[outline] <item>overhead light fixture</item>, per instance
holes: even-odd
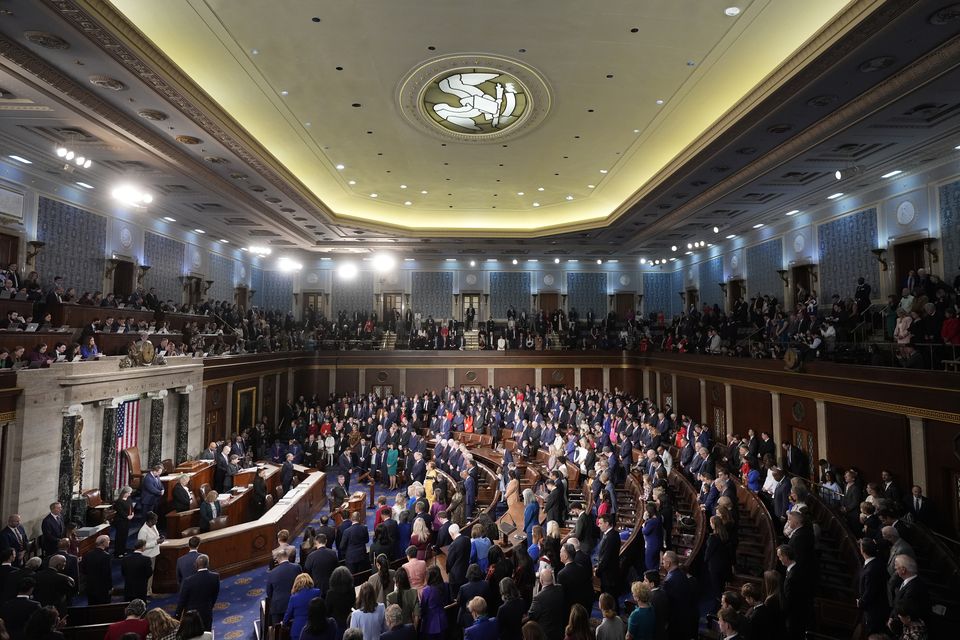
[[[692,255],[693,253],[693,251],[687,251],[686,250],[685,255]]]
[[[446,258],[445,261],[448,262],[455,262],[456,260],[456,258]]]
[[[84,182],[78,181],[75,184],[85,189],[91,190],[94,189],[94,186]]]
[[[303,268],[302,264],[290,258],[284,256],[279,258],[277,262],[277,266],[280,271],[287,273],[299,271]]]
[[[521,191],[519,192],[517,192],[517,196],[524,196],[525,194],[525,192]]]
[[[646,258],[640,258],[639,262],[640,262],[641,265],[646,264],[647,261]]]
[[[726,236],[726,239],[732,239],[736,238],[736,234],[730,234]]]
[[[428,193],[428,191],[426,190],[422,190],[419,192],[423,195],[429,194]]]
[[[289,91],[287,90],[281,90],[280,93],[281,96],[285,97],[289,95]]]
[[[193,230],[195,231],[194,232],[201,235],[206,233],[207,232],[202,229],[197,228]]]
[[[163,220],[170,223],[175,223],[176,221],[177,220],[173,218],[168,216],[165,216],[161,219]]]
[[[133,185],[126,184],[119,186],[112,190],[111,194],[113,198],[129,205],[141,208],[149,204],[153,201],[153,196],[149,193]]]
[[[537,190],[539,192],[543,192],[545,190],[544,187],[540,186],[542,187],[538,187]],[[960,149],[960,147],[957,148]]]
[[[517,265],[518,264],[518,260],[515,258],[511,261],[513,265]]]
[[[677,251],[678,249],[677,245],[673,245],[672,247],[671,245],[671,251]]]
[[[602,259],[597,259],[596,263],[599,265],[602,265],[603,263]]]
[[[526,260],[529,262],[536,263],[540,262],[539,261],[539,259],[534,258]]]
[[[904,171],[900,170],[894,170],[889,172],[882,175],[881,178],[891,178],[901,174]]]
[[[687,249],[691,249],[693,248],[693,244],[692,243],[688,243],[687,245]],[[671,248],[675,251],[676,249],[675,247]]]
[[[715,233],[719,233],[720,229],[718,226],[714,226],[713,228],[713,232]]]
[[[405,201],[404,204],[406,206],[411,206],[413,204],[412,201]]]
[[[384,253],[378,253],[373,256],[373,265],[375,270],[379,272],[386,272],[392,270],[396,264],[396,260],[392,254],[383,252]]]
[[[858,166],[853,166],[840,169],[836,170],[834,174],[836,180],[843,180],[851,178],[858,175],[862,172],[862,168]]]
[[[829,200],[834,200],[839,198],[843,196],[844,194],[843,192],[839,192],[831,195],[826,198]]]
[[[224,244],[229,244],[230,242],[229,240],[221,238],[219,241],[220,242]]]
[[[378,196],[378,194],[376,193],[370,193],[370,197],[373,198],[377,198]]]
[[[469,264],[471,268],[476,266],[476,262],[475,260],[471,260]]]
[[[592,184],[588,184],[587,187],[589,189],[594,189],[595,187],[596,186]]]
[[[762,228],[765,225],[762,223],[758,223],[753,225],[753,228],[756,229]]]
[[[607,174],[608,172],[609,171],[605,169],[601,169],[600,172],[602,174]]]
[[[560,260],[559,258],[555,258],[554,261],[555,264],[559,264]]]
[[[9,155],[8,157],[13,160],[14,160],[23,164],[32,164],[32,161],[29,160],[21,156],[17,155]]]
[[[656,103],[658,106],[664,104],[664,100],[662,99],[658,99],[657,98]]]
[[[567,263],[577,263],[580,261],[577,259],[568,259]]]
[[[56,156],[68,162],[72,162],[76,167],[88,169],[92,166],[92,161],[84,156],[64,146],[59,146],[55,151]],[[66,170],[70,165],[65,165]]]
[[[400,189],[406,189],[408,188],[407,185],[403,184],[401,184],[400,187]]]
[[[741,8],[734,6],[729,6],[724,11],[725,15],[729,17],[734,17],[738,16],[741,12]]]
[[[268,247],[259,245],[252,245],[247,247],[247,250],[251,253],[255,255],[262,256],[267,256],[272,253],[272,249]]]
[[[533,202],[532,205],[534,207],[539,207],[540,205],[540,203],[538,202]]]
[[[341,279],[348,280],[354,279],[358,273],[358,269],[355,263],[349,262],[341,263],[337,268],[337,274]]]
[[[404,258],[404,261],[407,262],[413,262],[416,260],[413,258]]]
[[[785,214],[788,217],[790,217],[799,213],[800,211],[795,209],[790,211]]]
[[[349,180],[348,183],[348,185],[352,185],[350,186],[356,185],[356,180]]]
[[[497,263],[499,259],[495,258],[488,258],[486,261],[489,263]]]
[[[564,198],[568,201],[572,201],[574,198],[574,196],[572,195],[568,195]]]
[[[335,168],[340,171],[341,171],[345,169],[345,165],[341,164],[337,164]]]

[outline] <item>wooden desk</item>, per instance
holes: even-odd
[[[0,299],[0,317],[5,319],[10,311],[15,311],[23,318],[34,316],[34,302],[9,299]]]
[[[252,568],[269,564],[277,533],[282,529],[287,529],[295,536],[299,534],[326,502],[326,477],[324,473],[313,471],[298,465],[294,471],[303,480],[259,519],[200,534],[204,551],[210,558],[210,568],[224,576],[230,576]],[[153,585],[155,593],[171,593],[177,591],[176,572],[176,560],[188,551],[188,541],[185,537],[165,540],[160,546],[160,553],[156,561]]]
[[[187,461],[176,468],[173,474],[160,476],[160,480],[164,485],[164,495],[160,513],[166,513],[172,509],[172,497],[173,489],[179,482],[179,477],[184,474],[190,476],[188,487],[197,498],[198,502],[204,499],[199,494],[200,487],[205,483],[212,486],[213,480],[214,462],[208,460]]]
[[[172,485],[165,496],[168,500],[167,507],[165,511],[166,533],[167,537],[180,537],[183,531],[189,528],[199,526],[199,508],[178,512],[173,511],[169,501],[172,494]],[[224,508],[223,514],[230,516],[230,523],[239,523],[250,519],[250,506],[252,502],[252,489],[244,501],[246,508],[240,508],[231,503],[220,503]],[[280,466],[270,464],[266,466],[268,471],[265,479],[268,495],[275,495],[275,487],[279,485],[280,479]],[[234,484],[236,489],[246,489],[252,486],[253,479],[256,473],[256,468],[252,468],[234,476]],[[200,463],[201,470],[195,474],[190,483],[194,482],[197,477],[210,471],[212,479],[213,462],[207,461],[196,461],[190,464]],[[198,485],[210,480],[200,480]],[[198,507],[203,498],[198,497]]]
[[[91,550],[95,547],[96,538],[100,535],[109,533],[109,523],[103,523],[95,527],[95,530],[85,537],[80,539],[79,544],[79,556],[82,557],[87,552]]]

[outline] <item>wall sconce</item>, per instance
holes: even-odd
[[[203,290],[203,294],[206,294],[211,287],[214,282],[213,280],[208,280],[204,281],[206,286],[205,286]]]
[[[139,265],[138,269],[137,282],[138,285],[141,285],[146,274],[151,269],[151,265]]]
[[[788,272],[788,271],[784,269],[777,270],[777,272],[786,287],[789,283],[789,279],[785,276]]]
[[[114,258],[106,259],[106,263],[105,278],[111,278],[113,275],[120,262],[120,260]]]
[[[719,287],[722,291],[724,297],[726,298],[727,296],[727,283],[723,282],[719,282],[718,285]]]
[[[931,248],[931,243],[936,240],[933,238],[929,238],[924,241],[924,248],[927,253],[930,257],[931,263],[935,263],[939,262],[939,253],[937,248]]]
[[[45,242],[33,240],[27,242],[29,249],[26,256],[26,265],[33,266],[35,259],[45,245]]]
[[[887,261],[883,258],[883,254],[887,251],[883,248],[876,248],[871,250],[871,254],[872,252],[881,266],[881,271],[888,271],[888,265]]]

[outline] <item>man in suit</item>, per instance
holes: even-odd
[[[411,482],[418,482],[422,484],[424,483],[426,475],[426,464],[423,459],[423,454],[417,450],[413,455],[413,462],[410,468],[409,475]],[[432,495],[428,497],[432,499]]]
[[[197,536],[192,536],[188,541],[188,552],[177,559],[176,568],[178,586],[181,586],[186,579],[195,574],[197,570],[196,561],[200,554],[199,549],[202,540]]]
[[[215,461],[217,457],[218,453],[218,446],[216,442],[210,442],[208,446],[198,457],[199,460],[204,460]]]
[[[8,517],[8,524],[0,534],[0,549],[13,549],[15,553],[14,559],[11,564],[15,567],[22,567],[24,557],[29,542],[19,514],[14,514]]]
[[[467,606],[468,610],[473,622],[465,629],[464,634],[465,640],[498,640],[499,636],[497,619],[488,617],[487,602],[483,597],[477,596],[471,599]]]
[[[575,562],[577,552],[573,544],[567,543],[562,546],[560,552],[560,560],[563,566],[556,576],[556,582],[563,587],[566,608],[568,612],[574,604],[582,604],[587,611],[592,611],[594,596],[593,582],[590,569]]]
[[[544,633],[545,640],[562,640],[569,612],[564,608],[565,600],[563,588],[559,585],[555,584],[553,570],[549,565],[540,570],[540,578],[541,590],[533,599],[528,614],[528,619],[537,622]]]
[[[222,510],[218,500],[218,492],[211,490],[207,495],[204,502],[200,505],[199,512],[199,527],[202,533],[210,530],[212,522],[221,515]]]
[[[218,574],[209,570],[209,558],[204,554],[199,554],[196,560],[196,573],[188,578],[181,585],[175,617],[180,619],[184,611],[195,610],[199,613],[205,628],[208,631],[212,630],[212,619],[213,609],[219,595],[220,583],[220,578]],[[289,588],[286,596],[289,598]]]
[[[471,543],[469,538],[461,533],[458,524],[450,524],[449,533],[452,541],[447,549],[446,556],[446,567],[451,593],[457,593],[459,589],[466,581],[466,576],[471,554]]]
[[[230,465],[229,458],[231,450],[230,445],[224,445],[223,449],[215,455],[214,460],[215,464],[214,473],[214,487],[218,492],[222,493],[229,488],[226,483]]]
[[[773,468],[773,477],[777,484],[776,485],[773,494],[773,514],[780,522],[784,522],[789,505],[790,484],[786,479],[782,470],[778,468]]]
[[[918,485],[913,485],[911,489],[911,496],[909,501],[908,510],[914,521],[922,524],[930,528],[936,528],[936,516],[933,503],[927,497],[923,495],[922,487]]]
[[[343,557],[348,568],[355,574],[370,568],[370,560],[367,548],[370,536],[366,524],[361,522],[361,515],[359,511],[351,513],[351,525],[342,535],[340,546],[343,550]]]
[[[153,467],[143,478],[140,489],[141,493],[141,513],[144,515],[151,511],[157,513],[160,511],[158,507],[164,495],[164,487],[159,477],[162,474],[163,466],[158,464]]]
[[[146,601],[148,597],[148,583],[153,573],[152,560],[143,554],[147,542],[142,539],[138,539],[135,544],[133,553],[125,555],[121,562],[121,572],[124,579],[124,599],[128,601],[139,599]]]
[[[782,545],[777,548],[777,557],[786,570],[783,585],[783,604],[782,609],[785,621],[786,631],[786,637],[792,640],[804,640],[808,622],[813,619],[813,598],[814,592],[813,585],[808,578],[810,574],[809,569],[799,566],[789,545]]]
[[[335,509],[344,505],[347,501],[347,491],[345,487],[345,476],[342,472],[337,475],[337,482],[331,490],[330,503],[331,510]]]
[[[876,542],[868,537],[859,541],[859,549],[864,563],[859,576],[859,590],[857,602],[858,608],[863,611],[865,632],[868,634],[883,633],[889,613],[886,593],[887,575],[881,562],[877,557],[878,550]]]
[[[3,619],[11,640],[25,640],[24,635],[26,624],[32,614],[43,606],[32,597],[36,583],[33,577],[23,579],[21,583],[16,597],[5,602],[3,606]]]
[[[380,636],[380,640],[417,640],[418,635],[416,630],[412,624],[403,624],[403,609],[398,605],[394,604],[387,607],[385,614],[385,620],[388,631],[383,632]]]
[[[472,519],[477,492],[477,487],[475,478],[466,469],[460,473],[463,480],[464,490],[464,503],[465,505],[464,516],[467,522]]]
[[[294,471],[294,453],[287,452],[284,462],[281,468],[281,486],[282,484],[284,495],[290,490],[292,484]]]
[[[270,608],[269,613],[272,625],[280,623],[287,609],[294,580],[302,572],[299,565],[290,561],[291,555],[295,556],[296,551],[293,546],[288,549],[280,548],[273,551],[273,556],[276,566],[268,572],[266,594],[270,601]]]
[[[337,533],[335,528],[331,526],[329,516],[325,514],[320,517],[320,526],[316,528],[318,539],[321,534],[326,538],[326,548],[332,548],[335,542]]]
[[[565,521],[562,519],[563,509],[563,493],[562,486],[552,479],[547,482],[547,488],[549,492],[544,503],[544,507],[547,521],[555,521],[559,524]]]
[[[621,541],[618,533],[613,525],[614,519],[613,514],[606,514],[599,519],[599,525],[602,535],[599,548],[599,554],[596,569],[596,575],[601,579],[601,591],[612,594],[618,594],[621,582],[620,576],[619,557]]]
[[[803,451],[789,442],[782,443],[783,452],[782,463],[781,467],[786,471],[795,476],[806,478],[809,476],[809,459]]]
[[[50,505],[50,511],[43,519],[41,525],[41,546],[45,556],[50,556],[56,554],[59,541],[64,537],[64,524],[62,514],[62,506],[60,502],[55,502]]]
[[[172,496],[172,507],[174,511],[181,512],[191,510],[192,493],[188,485],[190,478],[187,474],[182,474],[179,478],[177,484],[173,487]]]
[[[599,537],[599,532],[595,520],[591,514],[585,511],[581,502],[575,502],[570,505],[570,510],[576,521],[572,536],[579,541],[581,552],[591,555]]]
[[[84,555],[80,568],[85,577],[88,605],[109,604],[111,600],[111,594],[113,586],[111,559],[108,549],[110,544],[109,535],[99,535],[95,542],[95,547]]]
[[[0,593],[4,592],[7,581],[13,574],[17,573],[17,568],[13,566],[13,562],[16,556],[16,552],[11,548],[2,548],[0,551]]]
[[[650,604],[655,613],[655,628],[653,640],[668,640],[667,626],[669,617],[669,605],[668,598],[661,586],[661,578],[659,570],[652,569],[644,572],[643,578],[643,582],[649,585],[650,589]]]
[[[788,515],[788,527],[792,531],[788,543],[793,553],[793,557],[802,570],[815,582],[817,573],[817,559],[815,535],[807,513],[800,511],[791,511]]]
[[[314,586],[320,590],[322,595],[325,595],[329,587],[329,578],[334,569],[339,565],[339,559],[337,553],[327,546],[327,539],[325,534],[321,533],[316,536],[316,541],[319,546],[312,551],[308,556],[304,566],[304,572],[310,574],[314,582]]]
[[[697,635],[698,619],[698,597],[696,583],[679,567],[679,559],[674,551],[663,552],[661,563],[666,575],[662,584],[662,588],[667,597],[668,607],[668,635],[671,640],[686,640]]]
[[[67,562],[63,556],[55,555],[49,559],[47,567],[38,571],[35,576],[36,585],[35,592],[35,598],[42,606],[52,606],[57,609],[61,617],[65,615],[68,607],[77,590],[77,585],[73,579],[63,573]]]
[[[266,481],[267,469],[264,467],[258,470],[254,478],[253,485],[252,508],[253,512],[252,515],[254,519],[258,518],[264,514],[266,510],[266,500],[268,493],[268,489]]]
[[[906,555],[898,555],[894,560],[896,573],[901,582],[894,592],[892,605],[895,613],[901,605],[907,608],[911,611],[916,613],[916,617],[927,622],[931,613],[931,603],[926,585],[918,575],[918,569],[916,559]],[[901,626],[896,616],[892,616],[888,621],[888,627],[899,637]]]

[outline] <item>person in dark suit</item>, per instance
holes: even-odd
[[[544,503],[544,508],[548,522],[552,520],[559,524],[564,522],[563,517],[563,506],[564,502],[562,485],[560,485],[552,479],[547,482],[547,488],[549,492]]]
[[[464,493],[464,519],[469,522],[471,520],[476,499],[477,493],[477,486],[475,477],[470,474],[468,470],[461,472],[461,477],[463,481]]]
[[[148,582],[153,573],[151,559],[142,554],[147,542],[142,539],[138,539],[135,544],[133,553],[126,555],[121,562],[121,573],[124,579],[124,599],[128,601],[139,599],[146,601],[148,596]]]
[[[458,619],[458,623],[465,629],[471,625],[474,619],[468,608],[469,603],[476,597],[482,598],[485,602],[490,599],[490,586],[485,579],[484,573],[478,564],[471,564],[467,570],[467,581],[461,585],[457,592],[456,599],[459,605]]]
[[[592,576],[589,568],[575,562],[576,550],[573,544],[567,543],[560,548],[560,562],[564,565],[556,575],[556,582],[563,587],[564,593],[566,610],[570,610],[574,604],[580,604],[588,611],[592,610],[594,598],[594,592]]]
[[[225,482],[229,467],[229,461],[230,449],[229,445],[224,445],[223,449],[216,453],[213,459],[215,464],[214,471],[214,488],[221,493],[225,491]]]
[[[425,480],[427,471],[426,464],[423,459],[423,454],[417,450],[413,455],[413,460],[409,472],[409,476],[412,482],[418,482],[423,484]]]
[[[290,490],[292,483],[294,471],[294,454],[288,452],[285,457],[284,462],[281,468],[281,486],[282,484],[284,495]]]
[[[936,528],[937,522],[935,508],[930,499],[923,495],[922,487],[918,485],[913,485],[911,489],[911,496],[909,499],[908,510],[914,521],[922,524],[930,528]]]
[[[354,512],[351,516],[351,525],[342,535],[339,548],[343,549],[343,558],[351,573],[358,573],[370,568],[370,560],[367,548],[370,538],[369,531],[365,523],[361,523],[361,512]]]
[[[387,607],[385,614],[385,622],[388,630],[382,633],[379,640],[417,640],[418,636],[417,631],[412,624],[403,624],[403,609],[398,605],[394,604]]]
[[[326,535],[321,533],[316,536],[317,547],[309,554],[303,568],[304,572],[310,574],[316,588],[320,589],[322,595],[325,595],[329,587],[329,579],[332,572],[339,564],[339,559],[336,552],[327,546]]]
[[[778,468],[773,468],[773,478],[777,483],[774,490],[773,497],[773,515],[777,518],[780,523],[784,523],[789,505],[790,483],[786,479],[782,470]]]
[[[512,578],[501,579],[500,592],[502,603],[496,613],[500,635],[503,640],[521,640],[522,634],[523,617],[528,608],[516,584]]]
[[[590,555],[595,547],[599,536],[599,532],[595,520],[592,515],[584,510],[582,502],[573,502],[570,507],[571,514],[575,516],[576,520],[573,535],[580,543],[580,551]]]
[[[110,540],[108,535],[99,535],[95,542],[95,547],[84,555],[80,568],[85,577],[88,605],[110,604],[111,600],[111,594],[113,586],[113,579],[110,555],[108,551]]]
[[[788,515],[788,526],[792,531],[788,543],[793,553],[793,557],[803,570],[810,575],[811,580],[815,581],[818,567],[815,535],[812,526],[809,521],[809,517],[805,512],[797,511],[791,511]]]
[[[295,548],[291,547],[289,550],[281,548],[274,550],[273,555],[276,566],[268,572],[266,594],[270,601],[270,608],[269,613],[272,624],[280,624],[287,609],[294,581],[301,572],[300,565],[290,561],[291,552],[295,554]]]
[[[45,556],[50,556],[56,554],[59,541],[63,538],[65,529],[62,514],[62,506],[60,502],[55,502],[50,505],[50,511],[44,518],[41,523],[41,547]]]
[[[619,557],[621,542],[618,532],[613,526],[614,518],[613,514],[606,514],[599,519],[599,524],[602,534],[599,549],[599,555],[596,568],[596,575],[600,577],[601,583],[601,591],[613,594],[619,593],[621,580],[620,578]]]
[[[564,607],[564,596],[563,587],[554,583],[553,569],[548,566],[541,569],[539,578],[542,590],[533,598],[528,614],[528,619],[537,622],[543,630],[546,640],[563,640],[568,613]]]
[[[453,523],[449,519],[449,515],[447,511],[440,511],[437,515],[440,526],[437,532],[435,542],[435,547],[440,548],[449,546],[453,541],[449,531]]]
[[[212,521],[221,516],[221,507],[218,500],[218,492],[211,490],[205,497],[205,501],[200,505],[199,512],[199,527],[202,533],[210,530]]]
[[[454,523],[448,528],[452,541],[447,549],[446,556],[446,566],[451,592],[458,592],[461,585],[467,581],[467,574],[471,552],[471,543],[469,538],[460,532],[460,527]]]
[[[889,609],[886,594],[886,586],[888,578],[884,565],[877,557],[878,552],[877,543],[869,538],[860,539],[859,548],[864,564],[860,571],[859,580],[859,590],[857,602],[858,608],[863,611],[864,621],[864,630],[867,634],[882,633],[888,619]]]
[[[473,623],[467,628],[465,628],[464,635],[464,640],[499,640],[499,635],[498,622],[496,618],[490,618],[487,614],[487,601],[482,597],[473,597],[467,605]]]
[[[927,587],[923,579],[918,576],[918,569],[916,560],[910,556],[902,554],[895,557],[894,562],[895,571],[900,580],[900,584],[896,588],[893,595],[892,609],[895,613],[900,606],[908,608],[911,612],[915,612],[915,617],[927,622],[931,612],[931,603]],[[895,635],[900,635],[901,625],[897,617],[893,615],[888,621],[888,626]]]
[[[218,574],[209,570],[209,557],[201,553],[196,560],[196,573],[185,580],[181,586],[175,616],[179,620],[185,611],[196,610],[199,614],[207,631],[212,630],[212,621],[213,609],[219,595],[220,583],[220,578]],[[289,598],[289,588],[286,594]]]
[[[268,488],[266,482],[267,468],[260,468],[255,475],[253,483],[252,508],[254,519],[258,518],[263,515],[266,509],[266,497],[268,493]]]
[[[668,605],[668,635],[671,640],[686,640],[697,635],[699,614],[698,609],[698,596],[695,582],[679,567],[679,559],[675,552],[669,551],[663,553],[661,562],[666,574],[662,584],[662,588],[667,597]]]
[[[776,552],[779,560],[785,569],[785,574],[783,586],[783,611],[786,629],[786,637],[792,640],[804,640],[807,626],[813,618],[813,586],[807,578],[809,574],[797,562],[789,545],[781,545]]]
[[[653,640],[667,640],[668,636],[667,631],[669,602],[666,594],[661,586],[661,577],[658,569],[652,569],[644,572],[642,581],[650,587],[650,598],[649,602],[655,613],[655,628]]]
[[[809,477],[809,459],[803,451],[789,442],[783,442],[782,447],[784,452],[782,458],[782,463],[781,467],[786,471],[793,475],[805,478]]]
[[[129,486],[121,487],[117,500],[113,503],[113,507],[116,513],[114,517],[113,524],[115,529],[114,544],[114,553],[117,558],[122,557],[127,551],[127,541],[129,533],[130,523],[134,515],[133,508],[133,504],[129,497],[132,495],[132,490]]]
[[[13,567],[21,567],[29,541],[18,514],[13,514],[8,519],[8,525],[0,533],[0,549],[13,549],[15,553],[14,557],[11,563]]]
[[[707,569],[707,596],[710,602],[711,612],[715,611],[720,603],[720,599],[727,581],[731,576],[731,568],[733,560],[733,556],[726,526],[720,516],[713,516],[708,520],[712,532],[707,538],[704,554],[704,562]]]
[[[201,543],[199,536],[192,536],[188,541],[188,549],[187,553],[177,559],[176,568],[178,586],[182,586],[183,582],[188,578],[197,572],[196,561],[200,554],[198,549]]]
[[[342,473],[337,475],[337,482],[331,490],[330,505],[331,510],[338,508],[347,502],[347,491],[345,487],[345,477]]]
[[[172,507],[174,511],[181,512],[190,510],[191,506],[191,491],[188,486],[190,478],[187,474],[182,474],[179,478],[177,484],[173,487],[172,496]]]
[[[162,481],[158,478],[162,474],[163,466],[158,464],[153,467],[143,478],[140,489],[140,499],[141,513],[145,514],[151,511],[157,513],[164,494],[164,487]]]
[[[36,583],[35,592],[35,598],[42,606],[52,606],[57,609],[61,617],[65,615],[68,607],[77,590],[77,586],[74,580],[63,573],[67,562],[63,556],[55,555],[49,559],[47,567],[36,572],[35,579]]]
[[[6,583],[10,577],[18,572],[17,568],[12,564],[16,556],[15,550],[9,547],[0,549],[0,595],[6,590]]]
[[[32,614],[41,608],[41,604],[33,598],[35,583],[34,578],[30,577],[21,581],[17,596],[4,603],[2,617],[11,640],[25,640],[24,633],[27,622]]]
[[[332,548],[335,542],[337,533],[335,527],[331,526],[330,523],[329,516],[325,514],[320,517],[320,526],[316,528],[317,534],[317,538],[319,539],[321,535],[325,537],[327,548]]]

